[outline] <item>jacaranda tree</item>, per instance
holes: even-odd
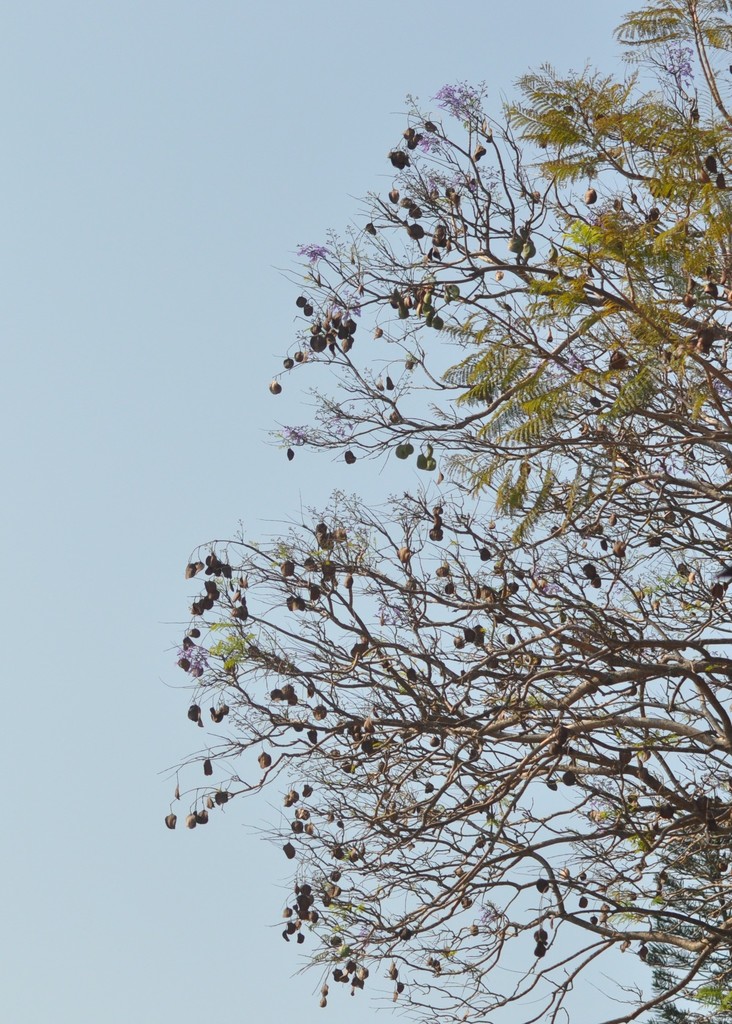
[[[730,615],[726,593],[732,557],[732,377],[727,367],[732,315],[732,113],[729,106],[732,6],[725,0],[651,0],[619,26],[630,64],[622,77],[587,70],[562,77],[548,65],[518,81],[519,100],[494,118],[484,113],[484,90],[464,83],[441,88],[427,113],[412,101],[403,136],[387,155],[395,173],[389,194],[367,196],[360,221],[345,234],[301,247],[300,330],[271,389],[275,396],[311,373],[318,406],[313,422],[281,431],[289,459],[307,447],[333,453],[356,479],[359,459],[400,460],[424,472],[425,488],[375,506],[340,493],[275,542],[214,541],[193,553],[185,576],[204,578],[178,658],[195,687],[188,718],[209,730],[203,752],[190,761],[183,814],[191,829],[243,795],[281,788],[285,811],[271,827],[293,869],[293,896],[284,910],[283,937],[304,945],[323,972],[322,1006],[337,987],[383,989],[424,1016],[481,1022],[518,1003],[524,1021],[555,1019],[588,979],[610,972],[624,980],[614,1021],[629,1021],[652,1009],[659,1020],[718,1016],[730,1010],[732,767]]]

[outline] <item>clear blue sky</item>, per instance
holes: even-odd
[[[317,1009],[317,975],[291,978],[301,962],[276,929],[286,890],[288,862],[256,836],[256,828],[280,812],[266,804],[236,803],[204,830],[168,832],[162,822],[175,784],[163,772],[195,749],[201,734],[186,720],[186,697],[173,652],[188,605],[182,570],[195,543],[233,534],[240,518],[251,535],[269,532],[300,503],[317,503],[334,486],[360,488],[376,499],[387,487],[386,478],[313,457],[288,462],[266,439],[275,422],[303,422],[308,414],[291,387],[277,400],[266,389],[294,332],[295,290],[276,269],[292,266],[297,243],[318,241],[358,213],[357,196],[390,180],[386,154],[400,135],[406,92],[428,99],[445,83],[486,80],[495,109],[520,72],[547,60],[562,70],[590,61],[608,69],[620,65],[611,30],[631,3],[467,1],[450,6],[441,0],[254,4],[238,0],[5,0],[0,15],[0,231],[0,314],[4,501],[0,509],[3,565],[4,687],[0,762],[3,797],[0,957],[3,1020],[11,1024],[181,1024],[300,1021],[371,1017],[373,1008],[362,995]]]

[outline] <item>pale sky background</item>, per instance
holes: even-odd
[[[607,70],[621,63],[611,31],[631,3],[578,0],[347,2],[253,4],[238,0],[5,0],[0,9],[0,315],[4,500],[0,509],[3,567],[4,685],[0,771],[3,789],[0,891],[0,988],[6,1024],[233,1024],[372,1019],[376,1005],[364,994],[334,993],[327,1011],[317,1007],[318,974],[293,977],[302,961],[279,937],[290,864],[255,831],[280,813],[275,802],[236,802],[206,828],[169,832],[162,823],[175,785],[164,772],[198,747],[201,735],[186,718],[187,699],[173,655],[191,591],[182,571],[195,544],[234,533],[240,518],[252,536],[270,532],[303,502],[317,504],[337,485],[379,500],[398,477],[298,453],[292,465],[266,440],[275,423],[307,420],[293,380],[276,400],[267,388],[295,331],[295,289],[276,268],[293,267],[297,243],[316,242],[358,214],[357,196],[389,185],[388,151],[400,137],[407,92],[428,101],[445,83],[487,81],[493,111],[521,72],[548,60],[562,71],[589,61]]]

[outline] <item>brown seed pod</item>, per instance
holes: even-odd
[[[356,457],[354,453],[350,449],[345,452],[344,457],[345,462],[350,465],[355,463]]]
[[[365,226],[364,230],[368,233],[373,236],[377,234],[377,230],[372,222],[368,222]]]
[[[259,767],[264,770],[270,767],[272,763],[272,758],[270,754],[266,752],[261,752],[258,758]]]
[[[288,859],[293,859],[296,855],[296,851],[294,846],[288,841],[283,847],[283,851]]]
[[[403,565],[408,564],[412,556],[412,551],[407,547],[405,546],[398,549],[397,554],[400,561]]]
[[[609,362],[609,369],[613,371],[618,371],[626,369],[629,365],[627,357],[623,351],[618,349],[612,352]]]
[[[205,776],[211,776],[213,773],[213,767],[211,759],[208,758],[203,761],[203,770]]]
[[[715,339],[715,332],[713,328],[709,327],[703,327],[697,332],[696,349],[703,354],[707,354],[711,351],[712,345]]]
[[[290,559],[286,559],[281,565],[280,569],[283,577],[290,577],[294,575],[295,571],[295,565],[294,561]]]
[[[282,387],[278,381],[274,380],[270,383],[269,388],[270,392],[274,395],[279,395],[282,391]]]
[[[592,205],[596,202],[598,197],[595,188],[588,188],[585,194],[584,198],[586,205]]]
[[[197,815],[194,813],[190,813],[186,818],[186,828],[192,829],[196,827],[197,823]]]
[[[185,578],[189,579],[193,577],[204,568],[204,563],[197,561],[199,562],[190,563],[187,565],[185,573]]]
[[[194,703],[189,708],[187,714],[188,719],[202,726],[201,711],[200,706]]]
[[[535,884],[538,891],[542,894],[549,890],[550,884],[549,880],[543,878],[539,878]]]
[[[165,818],[165,824],[167,828],[172,830],[175,829],[177,822],[177,816],[173,813],[169,813]]]
[[[424,228],[419,224],[411,224],[407,226],[407,232],[412,240],[419,240],[423,238],[425,234]]]
[[[410,165],[410,161],[408,155],[402,151],[398,150],[392,150],[388,155],[388,157],[393,167],[394,167],[398,170],[402,170],[406,167]]]

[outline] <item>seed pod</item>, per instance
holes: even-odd
[[[597,191],[593,188],[588,188],[585,194],[584,198],[586,205],[593,205],[597,200]]]
[[[487,150],[482,144],[478,144],[473,154],[473,161],[477,162],[486,154]]]
[[[609,364],[609,369],[613,371],[618,371],[626,369],[629,365],[627,357],[622,350],[616,350],[611,353]]]
[[[391,202],[395,205],[399,203],[399,193],[397,189],[392,189],[389,193],[389,198]]]
[[[272,762],[272,756],[266,752],[261,752],[258,758],[259,767],[264,770],[271,766]]]
[[[715,339],[715,333],[713,328],[709,327],[703,327],[697,332],[696,350],[704,354],[708,354],[711,350],[712,345]]]
[[[294,846],[288,841],[283,847],[283,851],[288,859],[293,859],[296,855],[296,851]]]
[[[550,888],[550,883],[547,879],[541,878],[535,883],[538,891],[542,894],[546,892]]]
[[[364,230],[372,236],[377,234],[377,230],[373,223],[369,221],[365,226]]]
[[[186,828],[192,829],[196,827],[197,823],[197,815],[194,813],[192,813],[187,816],[186,821]]]
[[[274,395],[279,395],[282,391],[282,387],[278,381],[274,380],[270,383],[269,388],[270,392]]]
[[[175,829],[177,822],[177,816],[173,813],[169,813],[165,818],[165,823],[167,828],[172,830]]]
[[[439,224],[435,229],[432,238],[432,245],[438,248],[445,247],[447,243],[447,231],[445,225]]]
[[[211,759],[208,758],[203,761],[203,770],[205,776],[211,776],[213,773],[213,768]]]
[[[390,162],[397,170],[401,170],[410,165],[410,163],[408,155],[402,151],[398,150],[392,150],[388,155]]]
[[[345,452],[344,457],[345,462],[350,465],[355,463],[356,457],[354,453],[350,449]]]
[[[188,719],[202,726],[201,711],[200,706],[196,704],[192,704],[189,708],[187,714]]]

